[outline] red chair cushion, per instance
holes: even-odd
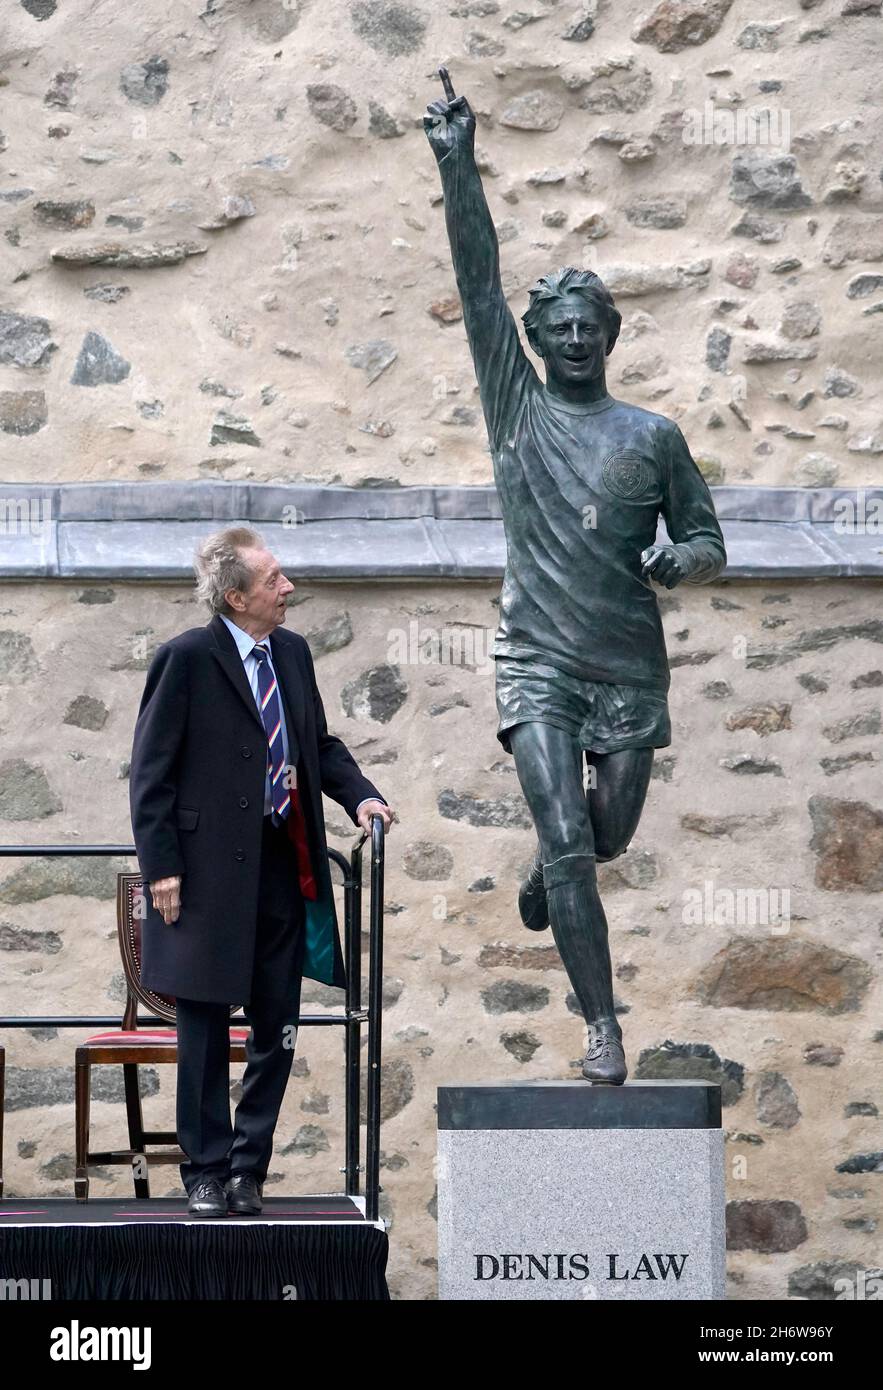
[[[81,1046],[104,1046],[115,1043],[130,1045],[148,1045],[153,1046],[165,1044],[174,1047],[177,1042],[177,1034],[175,1029],[159,1029],[155,1030],[139,1029],[137,1030],[120,1030],[102,1033],[88,1038]],[[246,1041],[250,1033],[249,1029],[230,1029],[231,1041]]]

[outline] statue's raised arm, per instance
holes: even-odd
[[[424,128],[438,163],[443,190],[446,225],[458,289],[492,451],[518,410],[526,387],[542,385],[520,342],[517,327],[502,290],[498,239],[475,160],[474,143],[476,120],[465,96],[455,96],[446,68],[438,71],[445,86],[445,99],[431,102],[424,116]]]

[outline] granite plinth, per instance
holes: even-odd
[[[562,1081],[439,1087],[438,1097],[438,1191],[439,1297],[444,1300],[576,1299],[581,1300],[702,1300],[724,1298],[725,1264],[724,1148],[720,1119],[720,1087],[702,1082],[633,1082],[617,1087]]]

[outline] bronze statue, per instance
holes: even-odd
[[[581,1071],[586,1080],[619,1084],[628,1076],[620,1027],[615,1015],[607,923],[597,887],[596,865],[623,854],[636,830],[649,784],[654,750],[672,742],[667,700],[670,675],[653,579],[667,588],[715,579],[727,560],[710,492],[675,421],[614,398],[606,390],[605,363],[617,340],[622,318],[602,280],[593,272],[565,266],[543,277],[532,287],[523,321],[529,345],[545,364],[544,383],[524,351],[500,281],[498,241],[474,157],[475,117],[465,97],[455,95],[445,68],[440,70],[446,98],[429,103],[423,126],[438,161],[452,258],[488,433],[508,548],[494,648],[499,742],[515,759],[517,774],[537,831],[539,848],[518,898],[521,920],[533,931],[550,927],[588,1027],[590,1040]],[[660,513],[672,543],[655,544]]]

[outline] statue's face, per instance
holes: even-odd
[[[592,382],[604,373],[608,332],[604,314],[577,292],[569,292],[565,297],[550,301],[534,331],[540,353],[546,365],[547,380],[555,380],[570,386]]]

